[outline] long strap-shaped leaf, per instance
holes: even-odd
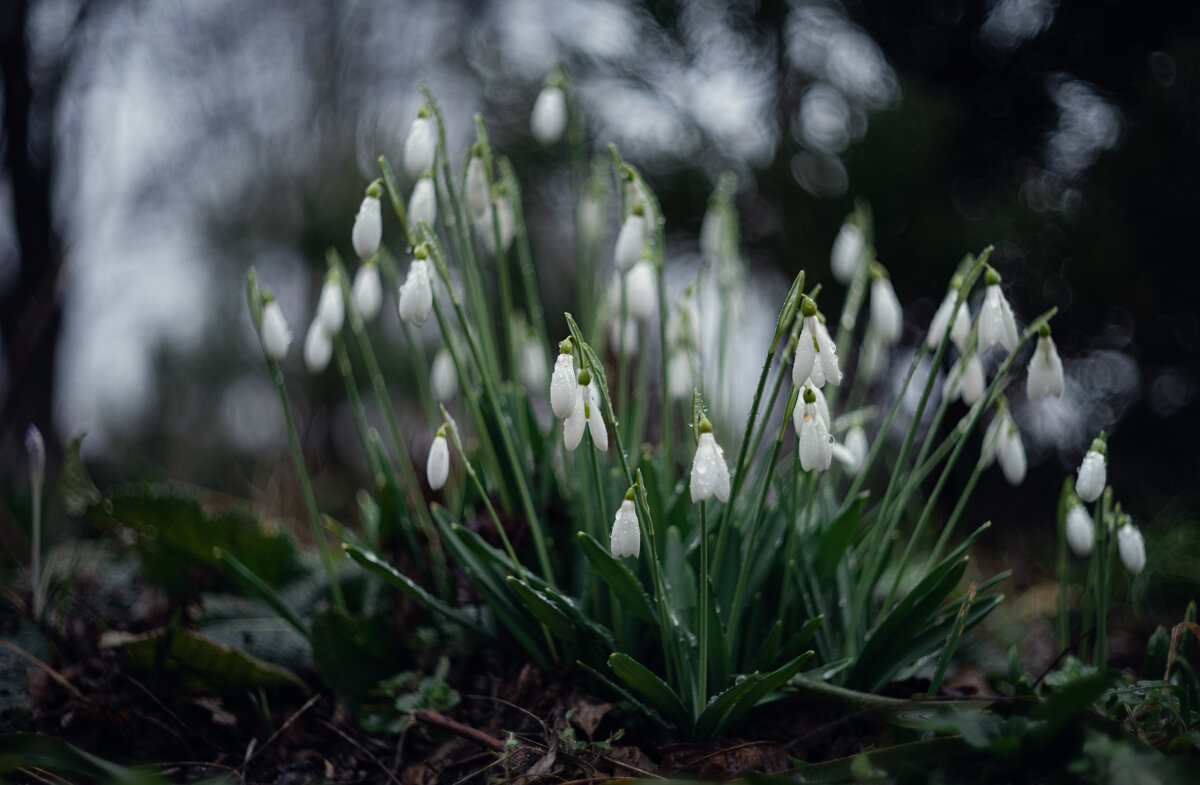
[[[656,709],[682,729],[691,730],[691,721],[678,694],[659,677],[643,665],[626,654],[617,652],[612,654],[608,661],[615,674]]]
[[[695,734],[697,738],[706,738],[711,735],[720,733],[741,718],[771,691],[779,688],[795,675],[814,652],[809,651],[793,659],[777,670],[767,674],[756,672],[745,677],[717,696],[707,705],[696,721]]]
[[[651,624],[657,624],[658,620],[652,605],[637,579],[627,567],[615,558],[594,538],[584,532],[580,532],[577,536],[585,556],[597,573],[615,593],[623,608],[639,619]]]

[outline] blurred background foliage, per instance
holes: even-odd
[[[563,61],[577,84],[594,152],[611,141],[648,176],[666,209],[669,265],[695,266],[700,219],[720,172],[737,172],[744,257],[765,290],[803,266],[815,282],[828,282],[828,247],[857,196],[873,206],[877,249],[905,306],[909,343],[921,336],[959,258],[988,244],[1020,318],[1056,305],[1055,336],[1067,361],[1068,393],[1056,404],[1015,407],[1033,469],[1017,493],[991,472],[979,487],[980,510],[998,522],[990,557],[1031,577],[1053,569],[1054,498],[1096,431],[1110,430],[1110,480],[1146,532],[1151,565],[1133,588],[1146,618],[1171,623],[1200,576],[1197,510],[1200,311],[1193,236],[1195,172],[1200,171],[1200,8],[1193,2],[1010,0],[951,2],[517,0],[140,3],[129,0],[17,0],[0,7],[3,130],[0,139],[0,468],[4,547],[10,560],[25,559],[22,433],[34,421],[48,435],[53,459],[70,436],[86,431],[85,452],[102,478],[176,478],[253,499],[284,515],[302,517],[285,450],[283,424],[241,296],[243,273],[253,263],[278,295],[296,337],[288,378],[324,510],[350,511],[363,471],[338,380],[304,374],[297,346],[315,303],[327,246],[349,253],[350,225],[379,153],[397,159],[426,81],[447,111],[452,155],[465,148],[476,111],[524,181],[525,208],[549,314],[567,308],[571,287],[571,207],[566,149],[543,150],[528,134],[528,114],[544,76]],[[412,390],[397,321],[383,318],[377,338],[393,392]],[[414,449],[422,456],[432,432],[411,397],[395,402]]]

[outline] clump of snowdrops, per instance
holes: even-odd
[[[699,738],[724,732],[755,706],[790,689],[867,704],[890,680],[926,673],[936,695],[961,635],[981,621],[1003,598],[994,591],[1007,572],[963,585],[969,547],[990,525],[960,531],[978,476],[995,462],[1014,485],[1026,475],[1025,451],[1005,398],[1015,364],[1036,337],[1025,380],[1030,399],[1063,393],[1063,370],[1049,330],[1052,309],[1019,329],[987,250],[964,257],[892,400],[879,399],[876,381],[906,333],[905,316],[885,268],[875,259],[870,211],[862,204],[846,220],[831,250],[831,269],[844,292],[824,292],[799,273],[781,302],[770,342],[736,349],[763,356],[748,414],[735,420],[716,397],[736,383],[728,361],[741,263],[733,177],[721,178],[699,237],[704,269],[676,300],[667,296],[664,215],[649,183],[610,145],[609,160],[586,165],[584,128],[565,72],[550,77],[531,114],[532,134],[546,147],[567,146],[575,191],[574,314],[545,314],[523,214],[520,183],[508,160],[495,154],[482,119],[475,117],[476,139],[455,168],[438,104],[428,90],[403,148],[401,176],[380,156],[380,179],[368,185],[350,236],[359,263],[353,273],[334,249],[302,353],[310,373],[324,373],[331,362],[341,375],[371,477],[358,534],[319,515],[300,451],[282,373],[291,337],[279,306],[250,270],[249,305],[285,413],[295,463],[335,604],[346,609],[329,532],[367,573],[425,604],[439,618],[492,645],[515,641],[539,666],[578,667],[599,694],[626,700],[654,723]],[[398,317],[403,324],[432,440],[427,455],[413,454],[400,427],[369,335],[372,321]],[[1059,510],[1063,542],[1086,552],[1079,498],[1097,502],[1097,521],[1122,521],[1089,454]],[[1136,530],[1126,524],[1103,534],[1092,574],[1103,581],[1115,548],[1130,567]],[[355,379],[355,363],[364,369],[383,420],[383,436],[369,424]],[[414,567],[403,572],[388,563],[383,542],[390,531],[402,542]],[[431,364],[414,330],[432,316],[441,336]],[[709,275],[720,287],[716,306],[701,313],[697,295]],[[952,472],[963,459],[974,464],[966,484],[951,488]],[[465,601],[451,578],[465,574],[478,596]],[[989,381],[980,358],[988,351],[1003,357]],[[709,348],[700,327],[714,319],[719,340]],[[1105,611],[1097,588],[1093,616],[1101,625]],[[395,216],[384,242],[384,202]],[[918,402],[898,423],[904,398]],[[386,291],[397,305],[382,316]]]

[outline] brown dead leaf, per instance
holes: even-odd
[[[617,765],[614,774],[621,776],[627,776],[636,777],[656,774],[658,767],[641,749],[635,746],[629,745],[627,746],[615,746],[605,755],[605,759]]]
[[[614,707],[609,703],[598,703],[580,699],[572,707],[571,721],[585,733],[589,740],[593,740],[594,734],[605,714]]]
[[[214,724],[227,727],[236,727],[237,723],[237,716],[223,708],[221,698],[209,697],[202,698],[196,698],[192,700],[194,704],[210,712],[211,716],[211,720]]]

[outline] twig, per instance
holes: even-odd
[[[47,664],[30,654],[20,647],[7,641],[0,639],[0,647],[6,648],[44,671],[57,683],[79,700],[85,700],[83,694],[63,676]]]
[[[444,730],[492,750],[501,753],[504,749],[504,742],[481,730],[466,725],[439,713],[428,709],[419,708],[414,711],[412,717],[418,721]]]
[[[291,726],[294,722],[298,718],[320,699],[320,693],[314,695],[299,709],[295,712],[260,746],[248,755],[240,768],[244,769],[262,750],[268,746],[281,734]]]
[[[382,770],[388,776],[391,781],[397,785],[402,785],[396,777],[378,758],[360,743],[331,723],[322,720],[321,724],[338,734],[344,740],[352,745],[364,754]]]

